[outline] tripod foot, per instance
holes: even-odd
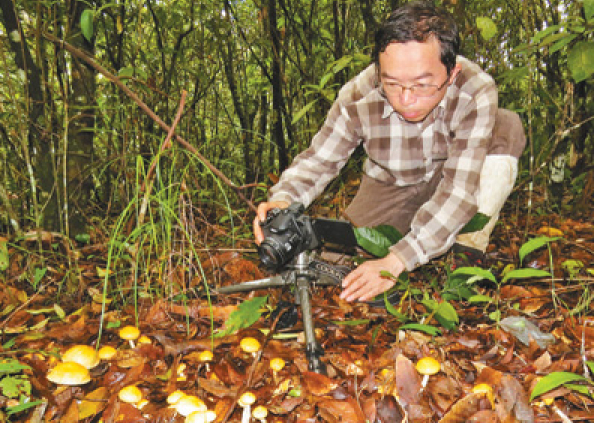
[[[307,345],[306,350],[306,356],[308,360],[308,366],[309,370],[316,373],[325,375],[327,374],[326,365],[321,361],[320,356],[324,355],[324,351],[322,347],[316,342]]]

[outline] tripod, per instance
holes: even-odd
[[[311,305],[311,284],[315,283],[321,286],[337,286],[350,269],[345,266],[326,265],[313,259],[307,251],[303,251],[296,256],[288,267],[290,269],[282,274],[267,278],[246,282],[217,289],[216,292],[225,294],[250,291],[262,289],[294,285],[295,304],[301,307],[306,346],[306,355],[309,370],[318,373],[325,373],[325,364],[319,359],[324,353],[322,346],[316,341]]]

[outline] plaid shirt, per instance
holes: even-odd
[[[440,103],[422,122],[414,123],[405,121],[379,92],[375,65],[371,65],[344,86],[330,110],[323,126],[313,139],[310,147],[296,157],[291,166],[283,174],[279,182],[271,190],[270,201],[301,202],[307,207],[339,172],[357,146],[362,143],[367,155],[363,170],[367,175],[377,180],[402,186],[407,186],[430,180],[442,162],[442,179],[433,197],[419,209],[413,219],[410,232],[389,249],[401,259],[409,271],[448,250],[454,242],[457,234],[477,211],[476,193],[479,185],[479,177],[495,121],[498,105],[497,90],[493,79],[475,64],[459,56],[457,60],[462,68]]]

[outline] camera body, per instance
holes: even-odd
[[[321,241],[317,235],[311,220],[308,216],[304,215],[304,206],[300,203],[292,203],[289,207],[282,209],[275,208],[269,211],[266,220],[260,224],[262,230],[265,238],[258,248],[258,253],[261,261],[268,269],[279,270],[293,258],[303,251],[314,249],[321,245]]]

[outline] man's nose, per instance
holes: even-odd
[[[416,100],[416,96],[413,93],[411,88],[409,87],[402,87],[402,91],[400,95],[400,101],[402,105],[409,105],[413,104]]]

